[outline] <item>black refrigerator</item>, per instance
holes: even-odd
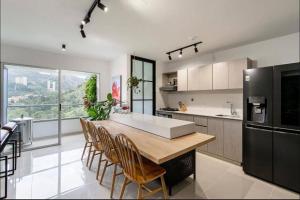
[[[243,106],[243,169],[245,173],[249,174],[300,193],[300,63],[294,63],[285,65],[252,69],[244,70],[244,77]]]

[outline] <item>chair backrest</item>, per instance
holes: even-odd
[[[113,156],[116,155],[118,157],[116,150],[116,146],[114,140],[110,134],[107,130],[107,129],[102,126],[98,128],[98,132],[101,144],[106,157],[110,160],[112,161],[113,160]]]
[[[89,140],[89,134],[87,128],[87,123],[85,119],[81,118],[80,117],[80,121],[83,133],[86,141],[88,142]]]
[[[95,126],[93,122],[87,122],[87,129],[89,134],[90,134],[92,141],[93,145],[96,149],[100,151],[101,150],[102,150],[101,146],[100,145],[100,139],[98,134],[98,130],[96,126]]]
[[[142,175],[144,179],[146,179],[143,164],[142,159],[138,150],[134,143],[125,135],[123,134],[118,134],[115,139],[117,150],[121,164],[125,173],[133,179],[137,179],[137,171],[135,170],[140,170]]]

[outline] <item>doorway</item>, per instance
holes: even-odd
[[[135,113],[137,113],[153,115],[155,114],[156,104],[155,99],[155,91],[156,79],[155,81],[156,62],[153,60],[146,59],[141,57],[131,56],[131,76],[136,76],[137,78],[142,80],[139,84],[139,86],[137,90],[131,90],[131,111]]]

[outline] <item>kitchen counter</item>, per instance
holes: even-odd
[[[110,119],[110,120],[126,125],[139,129],[149,132],[156,135],[170,139],[171,139],[183,136],[195,132],[195,123],[186,121],[179,120],[148,115],[136,113],[123,114],[119,114],[115,113],[116,114],[111,114]]]
[[[216,116],[219,114],[224,114],[222,113],[217,113],[206,111],[189,110],[185,112],[179,111],[177,111],[173,112],[173,113],[189,115],[203,116],[208,117],[218,118],[225,119],[238,120],[242,121],[243,120],[242,116],[228,116],[230,115],[222,116]]]

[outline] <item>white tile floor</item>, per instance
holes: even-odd
[[[82,135],[63,137],[63,146],[55,147],[26,152],[22,153],[22,158],[18,160],[18,169],[15,175],[9,179],[9,183],[8,187],[9,191],[8,198],[73,198],[78,199],[83,198],[88,199],[105,198],[109,198],[110,189],[111,171],[108,171],[104,181],[104,186],[100,186],[95,178],[96,162],[95,162],[91,171],[86,168],[84,163],[80,160],[84,140]],[[174,188],[174,195],[170,198],[192,198],[196,199],[215,198],[254,198],[299,199],[299,194],[294,193],[244,174],[241,167],[229,163],[198,153],[197,154],[197,177],[196,182],[191,178],[184,181]],[[136,198],[136,186],[133,184],[129,184],[125,194],[125,198]],[[124,179],[120,176],[117,181],[114,198],[118,198],[121,183]],[[162,194],[157,194],[155,198],[161,198]]]

